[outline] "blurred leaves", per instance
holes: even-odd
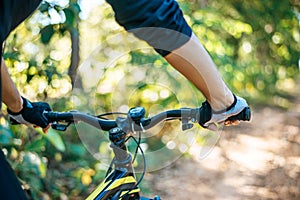
[[[5,127],[0,125],[0,145],[12,145],[13,143],[13,134],[10,129],[6,128]]]
[[[46,141],[45,139],[40,137],[36,137],[34,140],[29,143],[25,145],[24,150],[29,151],[40,152],[45,150]]]
[[[299,53],[300,49],[299,18],[299,1],[262,1],[248,2],[244,3],[238,0],[232,0],[230,1],[204,1],[207,3],[199,3],[200,1],[180,1],[187,15],[188,22],[212,56],[226,82],[234,92],[246,97],[252,101],[269,103],[286,108],[290,105],[277,102],[274,97],[289,98],[289,93],[293,92],[293,87],[296,83],[295,80],[299,73]],[[282,87],[282,80],[290,80]]]
[[[52,24],[50,25],[49,25],[43,28],[40,32],[41,36],[41,40],[43,44],[48,44],[54,33],[54,29]]]
[[[59,133],[56,131],[52,129],[49,129],[48,133],[43,137],[45,137],[49,140],[52,145],[54,145],[55,148],[60,151],[64,152],[66,148],[65,149],[65,145]]]

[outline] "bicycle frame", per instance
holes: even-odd
[[[107,172],[106,178],[89,196],[86,200],[121,200],[152,200],[145,197],[140,197],[140,192],[132,165],[132,156],[128,152],[125,143],[128,136],[124,131],[117,127],[110,130],[109,133],[109,138],[111,142],[110,146],[113,150],[115,157],[112,162],[115,168],[112,172],[111,167],[110,167]],[[160,200],[160,197],[156,196],[153,200]]]
[[[135,189],[131,189],[135,187],[136,181],[134,174],[134,173],[127,171],[127,169],[116,169],[110,173],[105,179],[89,196],[86,200],[96,200],[109,199],[113,200],[122,199],[140,199],[140,190],[137,186]]]

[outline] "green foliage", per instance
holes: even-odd
[[[41,36],[41,40],[43,44],[48,44],[54,33],[54,28],[52,24],[49,25],[43,28],[40,32]]]
[[[84,16],[82,1],[71,0],[65,5],[58,0],[56,5],[51,1],[44,1],[34,15],[14,31],[7,40],[4,57],[14,81],[22,94],[32,100],[47,100],[54,110],[61,111],[75,109],[96,114],[113,111],[127,112],[129,107],[144,106],[148,111],[147,115],[152,115],[162,110],[187,106],[199,106],[204,99],[201,94],[144,42],[138,40],[126,32],[115,22],[112,10],[107,4],[102,4]],[[251,1],[225,0],[221,1],[203,0],[179,1],[188,22],[215,62],[225,81],[234,92],[247,98],[252,105],[253,102],[274,104],[283,107],[289,107],[289,94],[295,89],[299,75],[299,44],[300,40],[299,27],[299,4],[295,1]],[[0,144],[5,150],[8,159],[33,199],[63,199],[67,196],[71,199],[79,196],[86,197],[89,191],[103,180],[105,159],[111,159],[111,152],[108,148],[107,136],[87,126],[70,127],[68,131],[62,134],[51,129],[47,135],[38,130],[21,126],[8,127],[2,119],[0,129]],[[147,160],[150,168],[161,165],[166,158],[175,157],[183,152],[179,147],[188,147],[188,142],[193,136],[193,132],[183,134],[180,130],[180,124],[167,123],[152,132],[159,133],[145,138],[141,140],[148,154],[171,143],[177,146],[160,156],[148,156]],[[78,72],[83,81],[72,91],[70,78],[68,74],[72,47],[70,32],[75,29],[80,31],[80,54],[82,65]],[[205,145],[215,136],[207,135],[195,137],[198,143]],[[79,132],[86,131],[96,143],[88,144]],[[135,165],[140,169],[142,161],[139,156]],[[129,143],[129,149],[134,152],[134,143]],[[102,159],[98,160],[93,157],[100,154]]]
[[[0,126],[0,145],[9,145],[13,144],[13,135],[10,129],[7,128],[3,126]]]
[[[266,102],[280,106],[285,107],[289,106],[288,99],[288,95],[294,88],[296,84],[296,79],[299,73],[299,44],[300,40],[299,27],[299,5],[294,1],[243,1],[234,0],[230,1],[197,1],[189,2],[181,1],[189,23],[192,27],[212,56],[226,82],[236,93],[246,97],[252,101],[261,102]]]
[[[55,130],[52,129],[51,128],[45,136],[51,143],[53,145],[54,145],[57,150],[64,152],[65,150],[65,146],[61,137]]]

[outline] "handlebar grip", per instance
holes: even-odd
[[[239,114],[229,117],[226,121],[234,121],[238,120],[245,121],[250,121],[251,117],[251,111],[249,107],[247,107],[243,109]]]
[[[58,112],[54,112],[50,111],[49,113],[49,111],[45,111],[43,114],[47,119],[49,122],[53,122],[57,120],[58,118],[58,114],[59,114]],[[9,117],[9,121],[11,125],[19,125],[22,124],[18,122],[18,121],[11,117]]]
[[[43,114],[47,119],[49,122],[53,122],[58,120],[61,118],[59,117],[60,113],[59,112],[45,111]],[[9,117],[9,121],[11,125],[19,125],[22,124],[18,122],[18,121],[11,117]]]
[[[58,120],[58,116],[57,118],[58,114],[57,112],[45,112],[44,114],[46,118],[47,118],[49,122],[53,122],[57,120]]]
[[[71,120],[71,121],[73,120],[73,116],[72,113],[68,112],[64,113],[56,112],[52,112],[52,111],[50,112],[45,112],[44,114],[46,118],[47,118],[49,122],[62,121],[66,121]]]

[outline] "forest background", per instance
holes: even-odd
[[[115,22],[112,8],[104,1],[71,0],[43,1],[35,13],[10,34],[6,42],[4,58],[13,79],[22,95],[33,101],[47,101],[55,111],[78,110],[94,114],[113,111],[125,111],[134,106],[143,106],[148,110],[147,115],[152,115],[163,110],[187,106],[192,107],[200,106],[204,99],[202,95],[144,42],[137,39],[126,31]],[[220,1],[206,0],[178,0],[187,21],[212,57],[222,76],[234,93],[246,98],[255,112],[268,108],[283,113],[294,112],[293,119],[298,121],[289,127],[287,134],[295,135],[293,148],[300,152],[299,126],[300,116],[299,101],[300,41],[299,25],[300,21],[300,0],[271,1],[267,0],[256,1],[224,0]],[[39,129],[23,126],[11,126],[7,120],[7,115],[4,110],[1,116],[0,135],[0,144],[13,168],[32,199],[83,199],[103,180],[108,161],[111,157],[106,134],[83,125],[78,127],[71,126],[69,130],[61,133],[51,129],[46,136]],[[205,146],[214,147],[218,142],[220,135],[195,127],[188,135],[181,131],[179,123],[165,125],[162,130],[169,132],[168,136],[158,134],[143,139],[144,148],[150,154],[158,149],[166,147],[166,154],[173,159],[160,165],[165,158],[147,156],[147,161],[150,169],[149,176],[156,176],[160,169],[180,161],[181,157],[190,160],[196,159],[194,155],[195,145],[191,145],[191,138],[199,149]],[[290,183],[289,198],[299,198],[300,161],[299,154],[295,153],[296,161],[293,178],[298,181]],[[159,190],[154,184],[152,179],[146,179],[142,186],[145,195],[152,195]],[[92,140],[98,142],[91,144],[90,138],[85,138],[84,134],[92,134]],[[278,190],[271,198],[275,199],[280,198]],[[276,121],[269,120],[269,127]],[[171,196],[164,192],[166,200]]]

